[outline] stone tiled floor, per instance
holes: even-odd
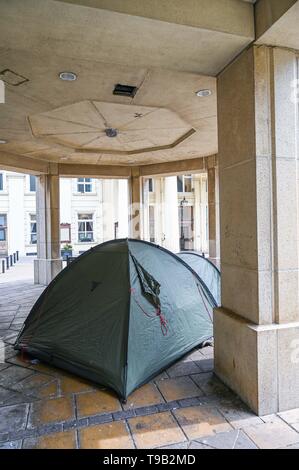
[[[0,449],[14,448],[155,448],[212,449],[299,448],[299,409],[260,418],[254,415],[234,394],[213,375],[213,349],[209,347],[194,351],[131,395],[126,404],[121,404],[113,393],[99,386],[27,357],[22,357],[12,349],[15,338],[34,302],[42,291],[42,287],[32,285],[31,281],[20,280],[0,284],[0,337],[5,343],[5,362],[0,364]]]

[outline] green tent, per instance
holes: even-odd
[[[58,275],[45,290],[33,307],[15,344],[16,349],[23,350],[40,359],[113,389],[124,399],[134,390],[198,345],[212,337],[212,314],[213,306],[210,295],[195,272],[183,261],[171,252],[150,243],[131,239],[123,239],[103,243],[82,254]]]
[[[178,256],[188,264],[198,275],[206,286],[209,292],[212,294],[216,307],[221,307],[221,273],[219,269],[208,259],[196,252],[190,251],[184,251],[179,253],[178,252]]]

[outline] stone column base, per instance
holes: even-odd
[[[63,267],[62,263],[62,259],[35,259],[34,262],[34,283],[37,284],[48,285],[57,274],[61,271]]]
[[[261,416],[299,407],[299,323],[260,325],[252,324],[238,316],[222,308],[214,310],[215,374],[247,403],[252,410]]]

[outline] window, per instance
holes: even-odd
[[[37,229],[36,214],[30,214],[30,244],[36,244],[37,242]]]
[[[177,179],[177,191],[180,192],[184,192],[188,193],[192,192],[192,175],[184,175],[182,176],[178,176]]]
[[[154,243],[155,241],[155,227],[154,206],[150,205],[149,208],[149,231],[150,241]]]
[[[0,191],[3,191],[3,186],[4,188],[3,183],[3,175],[4,174],[0,173]]]
[[[190,250],[194,250],[194,225],[193,206],[188,206],[180,204],[178,208],[180,237],[180,251]]]
[[[91,193],[92,191],[92,179],[90,178],[78,178],[77,181],[77,191],[80,193]]]
[[[35,192],[36,190],[36,177],[34,175],[30,175],[29,178],[29,188],[30,192]]]
[[[93,232],[93,214],[78,214],[78,241],[81,242],[92,242],[94,241]]]
[[[148,181],[148,188],[149,192],[154,192],[154,182],[152,178],[151,177]]]
[[[0,214],[0,242],[2,241],[6,241],[6,236],[7,222],[7,218],[6,214]]]

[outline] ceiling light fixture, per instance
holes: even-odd
[[[198,97],[207,97],[212,95],[212,91],[209,89],[204,89],[197,91],[196,94]]]
[[[0,139],[0,144],[5,144],[8,142],[6,140],[2,139]]]
[[[64,81],[75,81],[77,79],[77,75],[75,73],[71,72],[62,72],[60,73],[59,74],[59,78]]]
[[[111,128],[106,128],[105,131],[106,136],[112,138],[117,136],[118,134],[118,133],[117,129]]]

